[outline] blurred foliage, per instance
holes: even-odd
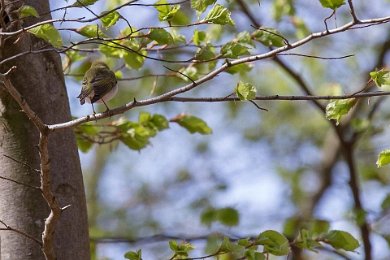
[[[284,256],[298,252],[308,258],[313,250],[317,256],[329,256],[323,249],[334,252],[362,250],[358,228],[362,220],[369,219],[374,234],[380,236],[383,241],[389,241],[390,231],[386,228],[389,200],[387,187],[390,182],[385,165],[389,163],[388,123],[390,107],[379,98],[318,101],[324,111],[307,101],[255,101],[258,106],[266,108],[268,112],[259,111],[251,102],[256,96],[277,95],[308,95],[307,90],[317,95],[338,95],[381,87],[384,91],[389,85],[389,70],[385,66],[374,68],[384,43],[389,36],[385,26],[379,26],[314,40],[293,51],[292,56],[278,56],[279,62],[272,58],[232,66],[212,80],[186,94],[192,97],[218,97],[237,96],[242,102],[229,102],[221,105],[167,102],[154,106],[132,109],[121,117],[83,124],[75,129],[80,150],[92,157],[90,165],[85,167],[91,234],[94,239],[109,237],[123,237],[132,241],[155,234],[181,234],[184,238],[145,247],[131,244],[122,255],[127,259],[145,259],[151,255],[158,259],[169,254],[171,259],[186,259],[194,255],[207,254],[217,259],[268,259],[269,255]],[[192,83],[230,61],[263,53],[276,48],[286,46],[315,32],[325,30],[324,19],[334,11],[336,15],[326,21],[330,30],[351,20],[348,4],[341,0],[313,1],[285,0],[268,1],[264,0],[237,1],[193,0],[181,4],[160,0],[156,6],[128,7],[110,11],[127,1],[111,1],[77,1],[71,5],[84,12],[83,4],[103,15],[98,21],[75,29],[73,38],[60,33],[52,26],[37,27],[29,32],[57,47],[80,41],[82,45],[67,50],[63,56],[64,72],[78,84],[94,59],[103,59],[118,76],[120,92],[110,103],[115,106],[156,96]],[[324,117],[335,120],[348,136],[360,135],[353,147],[362,190],[369,199],[364,211],[354,210],[347,189],[346,164],[339,150],[331,150],[338,145],[333,122]],[[359,17],[380,17],[389,5],[383,1],[370,5],[362,1],[353,1]],[[264,198],[275,207],[271,211],[259,202],[255,210],[245,206],[246,200]],[[261,191],[261,185],[271,175],[279,185]],[[200,243],[186,240],[192,234],[211,234]],[[248,176],[244,193],[232,195],[231,191],[244,180]],[[106,183],[127,187],[119,194],[115,187],[104,190]],[[304,90],[301,83],[282,64],[286,64],[310,89]],[[332,60],[312,57],[337,57],[353,53],[354,57]],[[27,6],[20,10],[23,17],[36,14]],[[176,125],[183,127],[190,133],[203,134],[182,136]],[[91,247],[99,260],[99,239]],[[341,215],[347,224],[344,231],[338,230]],[[159,151],[158,156],[146,159],[153,148]],[[343,207],[335,212],[333,204],[343,200]],[[273,198],[272,190],[280,190],[281,199]],[[254,183],[260,188],[256,192],[248,189]],[[141,152],[137,155],[130,154],[129,148]],[[332,156],[336,158],[330,166],[326,165]],[[390,253],[384,250],[381,256],[388,257]],[[115,199],[105,197],[113,192]],[[258,22],[257,26],[247,12]]]

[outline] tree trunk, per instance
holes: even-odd
[[[62,130],[49,135],[49,152],[51,167],[52,188],[61,206],[72,205],[62,213],[55,234],[55,249],[58,259],[89,259],[89,245],[87,215],[84,188],[78,153],[74,135],[72,130]],[[10,80],[22,95],[26,101],[44,122],[48,124],[63,122],[71,119],[69,104],[62,69],[60,55],[55,52],[44,52],[44,53],[24,55],[7,63],[0,68],[2,73],[12,66],[18,67],[10,76]],[[39,159],[37,146],[39,137],[37,130],[10,96],[1,87],[0,92],[0,176],[8,178],[28,185],[39,186],[39,174],[33,170],[39,168]],[[44,225],[44,219],[49,215],[49,209],[39,190],[21,185],[8,180],[0,179],[0,220],[12,227],[28,234],[40,240]],[[0,230],[1,248],[1,260],[10,259],[14,260],[23,259],[44,259],[39,243],[13,231],[5,230]],[[1,48],[0,61],[31,49],[48,48],[47,43],[27,33],[23,33],[6,41]],[[10,10],[14,10],[22,5],[21,1],[6,1],[5,2],[8,15],[5,20],[8,29],[17,30],[20,25],[14,21]],[[47,0],[31,0],[24,3],[35,7],[40,14],[49,12],[49,4]],[[50,19],[50,15],[46,15],[39,18],[28,18],[23,22],[24,27],[42,20]]]

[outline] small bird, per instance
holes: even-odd
[[[94,61],[91,66],[89,70],[86,72],[82,82],[82,87],[81,92],[77,98],[81,99],[80,100],[80,104],[83,105],[86,101],[92,104],[93,112],[95,114],[93,103],[103,103],[106,107],[108,112],[109,109],[106,103],[109,100],[114,97],[118,90],[117,81],[115,74],[109,68],[104,62],[100,61]]]

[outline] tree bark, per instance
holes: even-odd
[[[52,189],[61,206],[72,205],[62,213],[55,234],[55,249],[58,259],[90,259],[87,214],[84,187],[77,147],[73,131],[69,129],[51,133],[49,137],[49,153],[51,165]],[[71,119],[70,111],[60,57],[57,52],[44,52],[46,53],[24,55],[7,63],[0,68],[2,73],[12,66],[18,67],[11,75],[11,81],[27,102],[43,121],[48,124],[63,122]],[[39,174],[30,168],[39,169],[39,159],[37,146],[39,138],[38,131],[15,102],[2,88],[0,94],[0,176],[33,186],[39,186]],[[44,225],[44,219],[49,215],[49,209],[39,190],[2,179],[0,179],[0,220],[10,226],[35,237],[40,241]],[[1,259],[44,259],[40,246],[37,242],[13,231],[3,230],[0,232],[1,246]],[[16,37],[7,40],[0,50],[1,60],[32,49],[38,49],[48,44],[26,32]],[[35,7],[40,14],[49,12],[49,4],[47,0],[31,0],[24,3]],[[22,5],[21,1],[9,1],[4,1],[7,8],[7,13]],[[45,15],[38,18],[29,18],[24,21],[23,26],[27,26],[41,20],[50,19],[50,15]],[[20,25],[12,21],[12,14],[5,21],[13,30],[20,29]]]

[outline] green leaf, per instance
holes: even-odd
[[[248,49],[249,47],[245,44],[235,41],[232,41],[227,43],[221,48],[220,53],[226,58],[237,58],[244,55],[249,55],[250,53]]]
[[[380,70],[376,70],[369,73],[371,80],[373,80],[378,87],[389,86],[390,86],[390,70],[386,69],[382,69]]]
[[[314,241],[312,232],[305,229],[302,229],[299,234],[299,236],[297,240],[296,241],[296,246],[300,247],[299,248],[311,250],[316,252],[314,248],[321,247],[321,244],[315,240]]]
[[[273,16],[275,20],[279,22],[282,18],[283,17],[287,15],[291,16],[296,14],[295,13],[294,0],[274,0],[273,3]]]
[[[83,151],[81,152],[86,153],[92,148],[93,144],[93,143],[85,138],[79,135],[77,135],[76,138],[77,145],[80,151]]]
[[[78,51],[72,50],[68,50],[67,52],[66,50],[66,55],[68,59],[72,62],[75,62],[79,60],[84,59],[85,56]]]
[[[314,235],[319,235],[328,232],[330,225],[328,221],[319,219],[314,219],[310,221],[309,220],[308,227],[310,232]]]
[[[19,17],[20,18],[28,17],[30,16],[39,17],[39,15],[35,8],[29,5],[23,5],[18,9]]]
[[[120,14],[116,11],[112,12],[111,12],[105,15],[103,14],[107,12],[104,12],[100,15],[104,15],[104,16],[100,18],[105,28],[108,28],[116,24],[116,23],[119,19],[120,18]]]
[[[132,260],[142,260],[142,251],[140,250],[136,250],[138,251],[130,251],[126,253],[125,253],[124,257],[127,259]]]
[[[62,46],[62,39],[60,34],[54,26],[50,24],[45,24],[30,29],[28,30],[29,32],[37,37],[42,39],[46,41],[55,47],[58,48]]]
[[[159,20],[162,21],[169,21],[173,20],[174,17],[180,8],[180,5],[169,5],[167,1],[165,0],[160,0],[156,2],[156,8],[159,14]]]
[[[107,37],[101,30],[98,25],[88,25],[81,27],[76,30],[79,34],[89,38],[96,38],[94,37],[103,38],[107,38]]]
[[[345,0],[320,0],[321,5],[325,8],[329,8],[334,10],[345,4]]]
[[[215,0],[191,0],[191,8],[195,9],[197,11],[202,13],[203,12],[207,9],[208,6],[213,4],[217,1]]]
[[[245,247],[241,245],[231,242],[228,237],[224,237],[224,238],[218,252],[229,253],[229,256],[233,257],[231,258],[234,259],[242,259],[245,254]]]
[[[151,123],[160,131],[164,130],[165,129],[169,128],[169,123],[167,119],[163,116],[158,114],[154,114],[151,119],[150,122]]]
[[[385,150],[381,151],[379,155],[378,156],[377,163],[376,161],[377,167],[382,167],[390,163],[390,149]]]
[[[194,247],[191,243],[185,242],[177,243],[177,241],[171,240],[170,242],[169,240],[169,245],[170,249],[174,252],[174,256],[169,259],[179,259],[188,258],[188,254],[192,249],[193,251]]]
[[[387,194],[387,195],[383,201],[382,200],[381,206],[382,210],[388,210],[390,207],[390,194]]]
[[[296,29],[296,30],[295,34],[298,39],[301,39],[305,37],[310,34],[310,31],[303,19],[302,19],[299,17],[295,16],[291,18],[291,22],[292,22]]]
[[[100,52],[104,54],[105,56],[110,57],[118,58],[122,58],[126,55],[126,51],[123,49],[121,49],[119,45],[116,45],[121,43],[118,41],[111,41],[113,42],[109,42],[106,44],[101,44],[99,47]]]
[[[268,259],[266,257],[263,253],[258,252],[254,250],[247,250],[245,254],[247,260],[264,260]]]
[[[169,123],[167,119],[163,116],[158,114],[151,115],[150,113],[146,112],[140,112],[139,117],[139,123],[144,126],[147,127],[148,127],[156,131],[161,131],[169,127]]]
[[[210,134],[212,133],[212,129],[208,126],[206,122],[199,118],[191,115],[181,114],[170,121],[178,123],[181,126],[185,128],[191,133],[198,133],[206,135],[206,134]]]
[[[184,68],[183,68],[179,70],[181,73],[182,74],[178,74],[178,78],[179,77],[183,80],[188,82],[190,79],[195,80],[199,77],[197,68],[193,66],[189,66]]]
[[[359,247],[359,243],[357,239],[355,239],[352,235],[347,232],[338,230],[332,230],[325,235],[324,238],[323,242],[329,244],[336,249],[343,249],[347,251],[352,251]]]
[[[206,40],[206,33],[203,31],[201,31],[195,30],[193,36],[192,41],[193,39],[194,44],[199,46],[200,44]]]
[[[148,128],[135,123],[132,123],[130,128],[124,133],[121,135],[120,140],[127,146],[131,149],[136,150],[140,150],[144,148],[150,143],[149,140],[151,137],[155,136],[155,131],[152,130]]]
[[[171,29],[171,32],[170,33],[172,37],[175,44],[182,44],[186,43],[186,38],[185,36],[178,33],[177,30]]]
[[[221,5],[218,4],[217,3],[207,15],[205,19],[208,22],[215,24],[226,25],[226,24],[234,26],[235,24],[233,20],[231,18],[231,12],[226,8]]]
[[[270,46],[281,47],[285,45],[285,42],[283,37],[280,32],[272,28],[261,28],[252,33],[252,38],[256,41],[260,42],[266,46]]]
[[[146,50],[142,49],[138,42],[132,39],[125,42],[121,44],[123,45],[130,49],[131,50],[125,49],[124,52],[125,50],[123,57],[125,61],[127,67],[135,69],[138,69],[142,67],[144,63],[147,52]]]
[[[237,85],[235,89],[236,96],[237,95],[240,99],[241,100],[251,100],[255,98],[256,96],[256,88],[250,83],[245,83],[240,81]]]
[[[271,230],[268,230],[263,232],[257,237],[256,243],[264,246],[264,251],[274,255],[279,256],[288,255],[290,251],[288,239],[283,235],[275,231]]]
[[[237,210],[233,208],[229,207],[225,207],[227,208],[222,208],[217,210],[216,215],[217,220],[222,224],[226,226],[237,226],[239,222],[239,214]]]
[[[162,45],[168,44],[173,44],[174,40],[172,36],[169,32],[164,29],[160,28],[156,28],[158,29],[151,29],[149,34],[149,38],[155,41],[159,44]]]
[[[99,0],[76,0],[76,2],[71,6],[74,7],[80,7],[92,5]]]
[[[202,47],[196,52],[195,57],[197,60],[202,61],[208,61],[214,59],[216,56],[214,51],[214,47],[209,44],[206,44],[208,45]]]
[[[253,40],[252,41],[252,36],[246,31],[242,31],[244,32],[241,32],[237,35],[236,40],[237,42],[248,45],[248,47],[251,46],[255,46]]]
[[[347,114],[354,105],[356,104],[357,100],[354,98],[349,98],[351,99],[347,99],[331,101],[326,107],[326,118],[329,120],[333,119],[336,120],[336,124],[338,125],[342,116]]]
[[[245,75],[245,73],[249,72],[253,67],[253,65],[246,63],[242,63],[240,64],[228,67],[225,71],[226,72],[230,74],[234,74],[239,73],[241,75]]]
[[[209,226],[214,222],[216,221],[217,217],[217,211],[213,208],[210,207],[203,211],[200,218],[202,224]]]

